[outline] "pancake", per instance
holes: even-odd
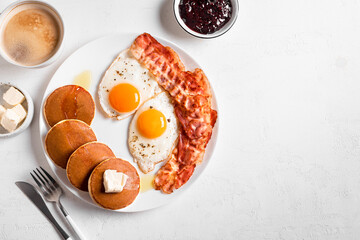
[[[65,120],[61,121],[53,126],[49,131],[46,136],[45,140],[45,144],[46,150],[49,156],[56,165],[60,167],[65,169],[67,164],[68,159],[73,152],[79,147],[86,143],[91,142],[97,140],[95,135],[91,128],[85,123],[79,120],[70,119],[72,120]]]
[[[89,193],[94,202],[100,206],[104,208],[114,210],[123,208],[129,205],[134,201],[138,194],[140,189],[140,179],[136,169],[128,162],[119,158],[112,158],[104,161],[95,167],[89,179],[88,185]],[[105,189],[103,183],[103,175],[106,169],[116,170],[125,174],[129,177],[126,182],[123,191],[118,193],[105,193]]]
[[[91,142],[83,145],[74,151],[69,158],[67,163],[66,170],[67,176],[71,184],[75,187],[83,191],[88,191],[88,180],[93,169],[102,161],[107,159],[116,157],[110,148],[106,145],[102,143],[98,142]]]
[[[95,113],[95,104],[93,99],[91,95],[88,91],[81,87],[76,85],[66,85],[55,90],[49,95],[44,105],[44,112],[45,118],[48,124],[52,127],[57,123],[62,120],[69,119],[76,119],[81,120],[90,125],[94,117]]]

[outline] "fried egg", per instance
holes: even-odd
[[[162,91],[161,87],[158,84],[155,79],[148,70],[144,67],[133,57],[128,49],[122,51],[110,66],[99,84],[98,91],[99,102],[101,107],[107,116],[119,120],[123,119],[135,113],[139,106],[148,99],[153,97]]]
[[[138,165],[142,172],[147,173],[153,170],[157,163],[167,160],[170,156],[171,153],[177,142],[179,134],[179,124],[174,112],[174,107],[171,99],[167,92],[163,92],[158,95],[148,100],[138,109],[131,122],[129,128],[129,135],[128,142],[130,151],[135,161]]]

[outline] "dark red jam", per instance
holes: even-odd
[[[230,20],[232,12],[232,6],[230,0],[181,0],[179,6],[180,16],[184,22],[188,27],[196,32],[204,34],[210,34],[220,29]]]

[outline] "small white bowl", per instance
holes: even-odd
[[[19,87],[11,83],[1,83],[0,81],[0,103],[2,104],[3,102],[2,97],[5,92],[11,87],[13,87],[17,89],[25,96],[25,100],[22,104],[25,109],[27,112],[27,116],[13,132],[7,132],[1,125],[0,128],[0,138],[4,138],[14,136],[24,131],[30,124],[33,118],[34,112],[34,104],[31,97],[30,96],[26,91]]]
[[[204,34],[196,32],[188,27],[184,22],[181,17],[180,15],[179,6],[181,0],[174,0],[173,8],[175,17],[179,25],[188,33],[196,37],[205,39],[209,39],[218,37],[226,33],[234,24],[237,18],[239,11],[239,4],[238,0],[230,0],[232,7],[232,12],[231,19],[221,28],[213,33],[209,34]]]

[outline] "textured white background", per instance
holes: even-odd
[[[48,0],[63,16],[66,26],[66,36],[64,52],[60,60],[48,67],[36,70],[27,70],[12,66],[0,59],[0,81],[9,81],[24,87],[34,99],[36,114],[31,127],[21,135],[13,138],[0,140],[0,239],[60,239],[58,234],[45,218],[15,186],[15,180],[29,180],[29,170],[40,164],[47,167],[38,138],[38,116],[41,99],[48,81],[65,58],[85,43],[108,34],[122,32],[148,32],[162,37],[177,44],[194,57],[204,68],[217,95],[220,111],[220,133],[216,150],[212,160],[202,176],[193,186],[175,201],[164,207],[150,211],[133,214],[119,214],[106,211],[87,205],[66,191],[64,204],[88,239],[143,239],[282,239],[290,240],[314,239],[360,239],[360,0],[241,0],[239,19],[229,33],[215,40],[199,40],[184,33],[176,23],[172,11],[172,0],[101,1],[77,0]],[[0,0],[0,9],[5,8],[12,0]],[[58,217],[64,227],[63,220]]]

